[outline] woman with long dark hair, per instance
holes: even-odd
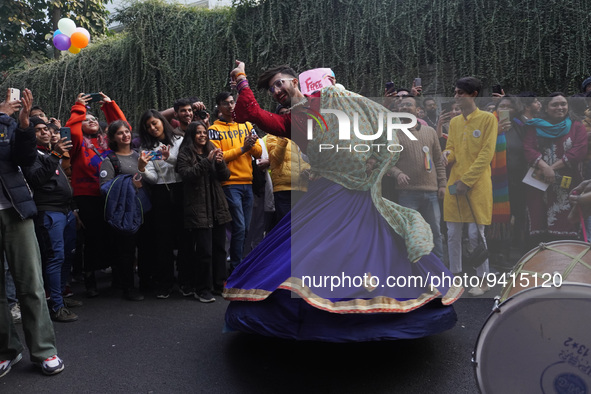
[[[177,170],[183,179],[184,189],[184,224],[185,234],[183,246],[185,247],[187,260],[191,264],[186,267],[188,271],[179,277],[182,292],[195,292],[195,298],[202,302],[211,302],[215,300],[210,291],[221,294],[225,277],[226,263],[225,240],[226,242],[225,224],[231,221],[228,204],[220,183],[230,178],[230,172],[226,165],[221,150],[215,148],[208,138],[208,132],[204,122],[189,123],[178,155]]]
[[[156,288],[156,298],[165,299],[169,297],[174,283],[174,251],[177,241],[182,235],[182,188],[181,177],[176,173],[175,168],[178,153],[183,137],[175,134],[173,128],[163,116],[156,110],[150,109],[141,116],[139,127],[139,133],[141,144],[142,156],[146,155],[149,161],[144,170],[139,169],[145,182],[149,184],[151,193],[152,211],[145,216],[144,230],[140,235],[140,252],[138,257],[139,265],[140,286],[144,289]],[[177,259],[179,265],[183,265],[182,254],[180,250]]]
[[[132,134],[127,122],[120,120],[110,123],[107,133],[110,149],[116,155],[109,154],[107,159],[102,162],[100,176],[101,186],[121,175],[136,175],[140,168],[145,168],[148,162],[148,158],[146,154],[140,155],[131,149]],[[134,267],[136,243],[136,235],[117,232],[114,228],[109,228],[112,246],[108,251],[113,271],[113,280],[123,291],[123,295],[127,300],[140,301],[144,298],[134,287]],[[142,181],[133,179],[136,188],[142,187]]]

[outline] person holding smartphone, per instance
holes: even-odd
[[[170,295],[175,282],[174,269],[174,250],[178,249],[177,264],[180,268],[186,263],[184,251],[178,241],[184,237],[182,223],[183,201],[183,191],[182,178],[175,170],[179,149],[184,137],[175,132],[169,123],[160,112],[150,109],[142,114],[139,125],[139,135],[141,142],[141,157],[147,159],[147,163],[140,162],[138,169],[147,185],[151,193],[152,210],[145,216],[145,223],[139,234],[138,265],[141,290],[156,290],[156,299],[167,299]],[[157,160],[152,160],[156,151],[161,152],[161,158]]]
[[[37,207],[20,169],[33,165],[37,158],[35,131],[29,119],[29,114],[33,101],[31,90],[25,89],[20,100],[10,100],[10,89],[7,89],[6,98],[0,104],[0,133],[2,141],[0,152],[1,180],[3,185],[12,185],[8,188],[0,188],[0,241],[4,246],[5,258],[13,277],[21,307],[23,328],[30,361],[40,366],[44,374],[53,375],[62,372],[66,366],[57,354],[55,332],[50,317],[45,295],[40,250],[35,234],[33,218],[37,213]],[[1,279],[0,287],[0,377],[5,375],[23,358],[24,348],[12,320],[6,297],[5,281]],[[11,116],[20,109],[18,122]]]
[[[30,119],[36,130],[38,156],[36,162],[31,167],[23,167],[23,172],[32,189],[35,202],[38,210],[38,214],[35,220],[35,228],[41,251],[46,287],[50,296],[51,316],[52,320],[59,322],[70,322],[78,319],[77,315],[68,308],[80,306],[83,304],[71,298],[64,298],[62,295],[70,274],[76,246],[76,218],[73,211],[73,196],[71,187],[68,179],[60,164],[63,155],[71,149],[72,145],[71,140],[59,139],[55,144],[51,144],[52,134],[46,122],[37,116]]]
[[[100,191],[100,185],[99,170],[108,150],[108,144],[106,135],[99,125],[98,119],[92,114],[87,112],[87,106],[91,100],[91,96],[81,92],[71,110],[71,115],[65,126],[71,128],[72,146],[70,152],[72,168],[71,182],[80,219],[84,226],[84,269],[86,292],[87,297],[98,297],[95,275],[96,270],[109,266],[104,254],[105,236],[108,229],[103,217],[104,201]],[[118,120],[126,120],[125,116],[117,104],[102,92],[102,99],[99,103],[108,123]]]

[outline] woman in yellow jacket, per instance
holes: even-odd
[[[478,109],[474,101],[481,89],[481,83],[477,78],[466,77],[457,81],[455,91],[455,99],[462,109],[462,115],[451,119],[447,145],[443,155],[444,164],[452,165],[444,200],[444,219],[447,223],[448,233],[448,247],[450,270],[454,273],[462,273],[462,235],[463,223],[469,223],[469,237],[472,250],[478,243],[478,231],[484,240],[484,226],[491,224],[493,200],[490,165],[495,151],[498,123],[494,115]],[[468,291],[473,295],[481,295],[490,289],[482,280],[482,284]],[[488,260],[476,269],[478,277],[483,277],[489,271]]]

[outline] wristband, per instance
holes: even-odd
[[[243,80],[239,82],[236,86],[236,90],[239,92],[244,88],[248,86],[249,86],[248,80],[247,79],[243,79]]]
[[[64,156],[53,150],[52,149],[51,154],[59,158],[60,159]]]
[[[246,74],[244,72],[240,72],[235,75],[235,79],[236,79],[241,75],[243,75],[246,79]]]

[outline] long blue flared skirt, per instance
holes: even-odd
[[[457,319],[452,304],[462,293],[451,286],[451,282],[440,281],[435,290],[429,285],[433,277],[454,277],[434,254],[425,256],[415,263],[409,261],[403,239],[395,233],[374,206],[369,192],[350,190],[324,179],[311,183],[309,191],[296,206],[233,272],[227,282],[224,296],[231,301],[226,313],[226,324],[229,329],[275,337],[336,342],[402,339],[422,337],[438,333],[453,327]],[[391,286],[392,278],[407,279],[411,277],[424,279],[421,285],[416,282],[402,286]],[[363,277],[367,280],[360,284]]]

